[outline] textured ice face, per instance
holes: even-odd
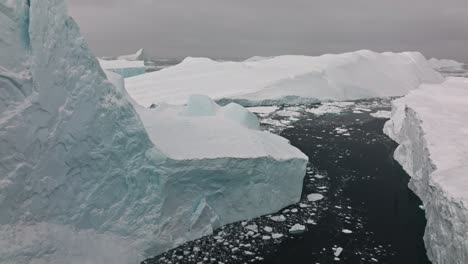
[[[411,176],[410,187],[423,201],[426,213],[427,223],[424,238],[429,258],[435,263],[468,263],[468,244],[467,240],[468,226],[468,182],[466,177],[468,169],[468,148],[466,115],[468,115],[468,79],[462,78],[450,78],[440,85],[424,85],[419,89],[392,103],[392,116],[390,121],[386,123],[385,132],[400,145],[395,152],[395,158]]]
[[[153,157],[158,155],[133,108],[122,93],[115,89],[106,79],[96,60],[89,51],[74,22],[66,14],[66,4],[62,1],[33,1],[17,1],[6,7],[3,3],[0,9],[1,54],[0,81],[2,86],[0,106],[0,140],[1,144],[0,157],[0,223],[2,227],[2,242],[12,245],[1,248],[0,258],[2,263],[17,263],[28,262],[27,256],[39,259],[45,254],[53,258],[70,250],[69,255],[76,254],[86,260],[85,250],[72,246],[86,243],[95,237],[95,249],[102,249],[112,245],[122,248],[128,248],[121,257],[136,248],[126,238],[129,234],[142,232],[141,228],[146,224],[139,217],[143,215],[157,224],[161,202],[161,187],[164,180]],[[75,238],[74,242],[59,239],[66,233]],[[4,242],[13,239],[17,243]]]
[[[302,153],[286,144],[283,138],[266,136],[265,142],[272,146],[281,141],[288,155],[273,159],[270,148],[256,156],[244,151],[236,159],[222,151],[213,159],[200,155],[193,160],[174,160],[162,153],[157,146],[158,138],[148,134],[152,127],[157,130],[160,124],[151,121],[151,110],[133,106],[123,87],[123,82],[118,76],[107,73],[114,86],[107,79],[96,59],[90,52],[74,21],[67,16],[65,3],[61,0],[36,0],[31,2],[24,0],[0,2],[0,263],[135,263],[143,258],[208,233],[214,228],[226,223],[273,212],[299,199],[307,159]],[[247,145],[246,150],[258,150],[237,135],[236,140]],[[168,144],[178,141],[177,134],[171,134]],[[201,136],[212,128],[199,126]],[[221,141],[225,135],[214,133],[213,138]],[[169,131],[175,124],[169,121],[165,131]],[[147,115],[140,117],[135,108]],[[227,120],[224,124],[234,123]]]

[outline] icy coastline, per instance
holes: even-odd
[[[424,239],[429,257],[434,263],[468,263],[468,257],[468,214],[468,180],[467,176],[468,166],[468,128],[466,120],[468,113],[468,79],[462,78],[448,78],[445,82],[439,85],[422,85],[420,89],[411,92],[406,96],[393,102],[391,120],[386,124],[384,132],[397,142],[399,146],[395,152],[395,158],[411,176],[410,187],[422,200],[425,208],[427,223]]]

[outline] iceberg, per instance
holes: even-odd
[[[146,72],[146,67],[144,61],[139,61],[117,60],[109,60],[99,59],[99,63],[102,69],[114,72],[119,74],[125,78],[127,78],[143,74]]]
[[[395,152],[394,157],[411,177],[409,186],[420,198],[424,205],[427,222],[424,239],[429,259],[435,263],[468,263],[468,132],[468,79],[453,77],[438,85],[422,85],[420,89],[412,91],[405,97],[395,100],[392,104],[392,118],[385,124],[384,132],[399,144]]]
[[[66,4],[63,0],[17,1],[0,2],[0,263],[12,264],[111,263],[134,263],[190,240],[208,234],[221,225],[274,212],[300,199],[307,157],[283,138],[256,129],[255,120],[237,106],[222,107],[206,98],[195,99],[194,111],[206,108],[207,101],[213,108],[213,114],[190,115],[189,106],[160,105],[155,109],[147,109],[136,104],[126,93],[123,78],[114,72],[102,70],[97,59],[91,54],[75,22],[67,15]]]
[[[158,71],[126,79],[126,86],[130,95],[140,104],[147,107],[153,104],[165,103],[174,104],[187,104],[187,94],[205,94],[224,105],[233,102],[246,106],[305,103],[332,100],[342,101],[377,97],[402,96],[409,91],[418,88],[421,83],[440,83],[444,80],[442,76],[432,68],[421,54],[416,52],[394,53],[376,53],[371,51],[363,50],[355,52],[333,55],[325,55],[317,57],[305,56],[282,56],[244,61],[240,62],[228,61],[220,62],[205,58],[187,58],[180,64]]]
[[[464,64],[460,62],[453,60],[432,58],[428,60],[428,61],[431,67],[432,67],[437,70],[445,70],[450,69],[459,70],[463,68]]]
[[[145,52],[143,48],[142,48],[139,50],[134,54],[127,55],[123,55],[118,57],[118,60],[137,61],[145,61],[149,58],[148,57]]]

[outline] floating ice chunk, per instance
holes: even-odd
[[[334,253],[335,257],[339,257],[342,252],[343,252],[343,248],[341,247],[336,248],[334,249]]]
[[[347,229],[343,229],[342,232],[342,233],[349,234],[354,233],[352,231]]]
[[[264,226],[264,231],[265,231],[269,233],[271,233],[273,230],[274,229],[268,226],[266,226],[265,228]]]
[[[289,230],[289,233],[292,234],[299,234],[303,233],[306,229],[307,228],[303,225],[299,224],[297,224],[293,225]]]
[[[310,193],[307,197],[308,201],[313,202],[315,202],[323,199],[325,197],[321,194],[315,193],[311,194]]]
[[[283,234],[277,233],[273,233],[272,236],[273,239],[278,239],[284,236]]]
[[[262,239],[265,240],[270,240],[271,238],[271,236],[267,236],[266,235],[262,236]]]
[[[258,232],[258,226],[256,224],[252,224],[252,225],[245,226],[245,229],[252,231],[256,233]]]

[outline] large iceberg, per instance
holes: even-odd
[[[138,103],[147,106],[164,102],[174,104],[184,104],[187,100],[187,94],[205,94],[223,104],[234,102],[247,106],[286,103],[293,103],[314,102],[320,100],[348,100],[375,97],[400,96],[417,87],[422,83],[440,83],[444,80],[441,75],[431,68],[424,57],[419,53],[414,52],[396,53],[379,53],[364,50],[355,52],[335,55],[325,55],[317,57],[305,56],[283,56],[268,58],[256,59],[240,62],[229,61],[221,62],[205,58],[187,58],[181,63],[175,66],[166,68],[160,71],[146,74],[126,79],[126,85],[129,93]]]
[[[429,258],[435,263],[448,263],[459,264],[468,263],[468,117],[468,79],[460,78],[448,78],[445,82],[439,85],[423,85],[420,89],[412,91],[406,96],[393,102],[392,119],[385,124],[385,133],[395,140],[399,145],[395,152],[395,158],[411,176],[410,187],[422,200],[425,208],[427,223],[424,238]]]
[[[307,157],[281,137],[257,130],[253,119],[236,105],[224,109],[205,97],[195,96],[190,99],[196,105],[179,107],[159,105],[157,109],[147,109],[134,104],[126,93],[122,78],[115,73],[102,71],[96,58],[91,54],[74,21],[68,17],[64,0],[8,0],[0,3],[0,263],[14,264],[105,263],[134,263],[148,256],[209,233],[215,228],[227,223],[272,212],[299,200],[307,161]],[[211,107],[211,113],[202,111]]]

